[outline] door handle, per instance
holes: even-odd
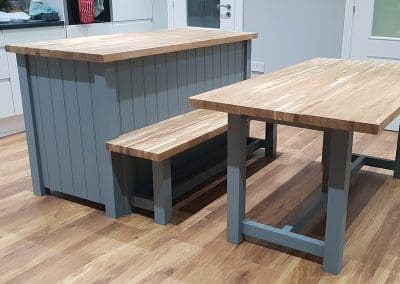
[[[232,7],[230,4],[223,5],[217,4],[216,8],[218,9],[225,8],[229,11],[230,9],[231,11]]]

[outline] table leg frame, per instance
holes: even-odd
[[[171,222],[172,218],[172,193],[171,170],[170,159],[168,159],[159,162],[155,161],[152,162],[153,180],[154,202],[154,219],[157,224],[165,225]]]
[[[248,117],[233,114],[229,114],[228,124],[228,216],[227,235],[228,241],[234,244],[242,243],[244,237],[252,237],[318,256],[323,258],[323,270],[332,274],[338,274],[342,268],[343,251],[345,240],[345,235],[349,186],[351,174],[361,169],[364,165],[393,170],[395,179],[400,177],[400,131],[395,160],[390,160],[362,155],[352,154],[353,132],[329,129],[323,129],[324,133],[323,152],[322,159],[323,163],[322,204],[327,193],[327,215],[325,240],[319,240],[295,232],[295,226],[286,225],[282,229],[255,222],[245,218],[246,164],[246,140],[247,134],[246,129]],[[276,142],[274,138],[277,123],[267,123],[267,130],[270,134],[266,134],[266,147],[272,151],[276,148]],[[309,212],[315,213],[315,209]]]
[[[324,271],[334,274],[339,273],[342,267],[343,251],[345,239],[345,235],[347,211],[348,196],[351,170],[352,149],[353,139],[353,133],[339,130],[332,130],[330,134],[330,145],[328,169],[329,173],[328,184],[328,193],[327,214],[325,236],[325,244],[323,260],[323,265]]]
[[[272,158],[276,156],[277,152],[277,124],[275,123],[271,123],[267,122],[266,124],[265,139],[265,156],[268,157]]]
[[[227,212],[227,238],[229,242],[236,244],[242,243],[243,238],[243,223],[245,216],[245,201],[246,179],[246,144],[248,132],[248,120],[238,115],[228,114],[228,147],[227,170],[227,192],[228,205]]]

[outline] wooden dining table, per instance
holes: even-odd
[[[394,178],[400,178],[400,145],[398,141],[396,157],[392,160],[352,153],[354,132],[379,135],[384,128],[400,114],[400,64],[383,63],[379,62],[316,58],[288,68],[194,96],[189,99],[189,107],[213,110],[228,113],[227,232],[228,241],[235,244],[241,243],[244,237],[256,238],[323,258],[323,270],[334,275],[340,272],[342,265],[348,203],[349,182],[351,174],[361,169],[365,165],[394,171]],[[248,135],[249,120],[266,121],[272,131],[270,134],[269,153],[276,153],[276,125],[280,124],[323,131],[324,137],[322,158],[323,170],[321,200],[325,200],[327,214],[324,240],[316,239],[299,233],[297,227],[287,225],[282,228],[274,227],[246,219],[245,212],[246,168],[246,139]]]

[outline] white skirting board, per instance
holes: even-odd
[[[387,130],[394,131],[398,132],[399,130],[400,120],[400,116],[398,117],[390,124],[385,128]]]
[[[1,119],[0,120],[0,137],[8,136],[9,135],[20,132],[25,131],[25,127],[24,122],[23,115],[17,115],[9,117]]]

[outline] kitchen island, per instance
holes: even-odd
[[[138,33],[120,34],[60,40],[8,46],[7,51],[17,53],[19,71],[34,193],[42,196],[53,190],[105,205],[106,215],[116,217],[130,213],[135,206],[135,197],[138,193],[147,195],[151,177],[151,165],[142,160],[128,157],[119,157],[121,166],[113,171],[110,154],[106,151],[105,142],[128,132],[190,111],[187,103],[188,97],[246,79],[250,76],[251,40],[258,36],[254,33],[239,33],[200,29],[183,29]],[[199,169],[192,165],[186,166],[189,160],[196,161],[215,154],[227,137],[218,137],[178,157],[172,163],[172,168],[185,168],[186,172],[176,174],[182,179]]]

